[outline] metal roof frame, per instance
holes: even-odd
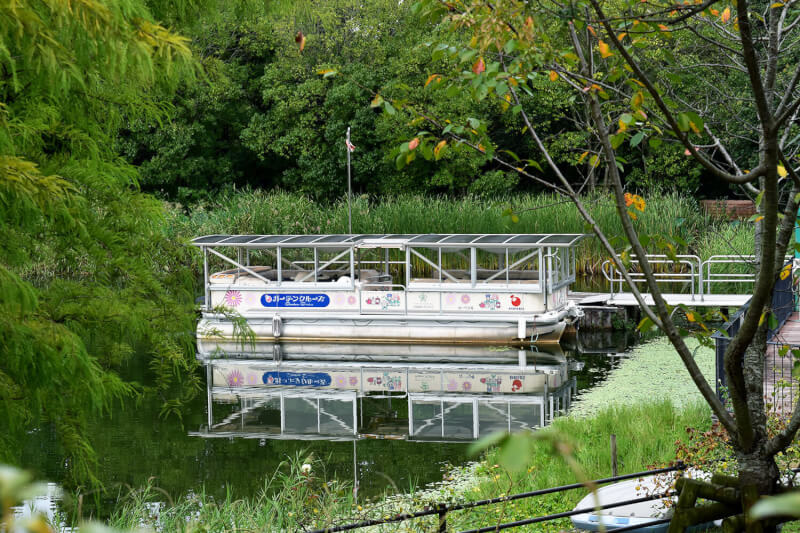
[[[424,248],[457,248],[476,247],[484,249],[499,248],[558,248],[574,246],[589,234],[519,234],[388,234],[384,235],[368,234],[274,235],[208,235],[195,238],[191,242],[192,246],[205,247],[227,246],[241,248],[341,248],[345,247],[366,248],[394,248],[401,247]]]

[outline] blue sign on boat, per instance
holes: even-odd
[[[260,299],[262,306],[267,307],[285,307],[294,308],[317,307],[327,307],[331,301],[327,294],[317,294],[301,293],[299,294],[263,294]]]
[[[322,387],[331,385],[331,378],[329,374],[325,373],[291,372],[272,371],[263,373],[262,380],[265,385],[288,386],[301,386]]]

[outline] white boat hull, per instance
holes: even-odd
[[[203,356],[218,353],[262,353],[277,342],[362,343],[457,344],[493,344],[498,345],[557,344],[567,324],[573,322],[577,314],[571,307],[560,311],[530,317],[498,316],[470,319],[465,317],[440,315],[404,317],[382,315],[330,316],[296,315],[288,314],[246,319],[249,333],[236,335],[233,321],[220,315],[206,314],[197,326],[198,353]]]

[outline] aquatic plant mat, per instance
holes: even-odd
[[[638,404],[650,401],[669,401],[679,408],[684,405],[694,402],[703,402],[702,397],[668,339],[663,336],[635,346],[626,356],[617,369],[613,370],[606,381],[582,393],[572,405],[569,416],[579,418],[594,414],[612,405],[623,405]],[[706,380],[710,383],[715,383],[715,355],[713,349],[701,346],[695,339],[687,338],[685,340]],[[598,358],[606,356],[598,354]]]

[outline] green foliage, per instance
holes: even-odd
[[[50,423],[56,430],[73,483],[93,482],[94,455],[86,430],[88,419],[109,410],[113,402],[133,395],[139,387],[120,378],[117,370],[136,350],[150,355],[163,392],[184,386],[184,395],[197,388],[190,337],[192,281],[182,263],[189,259],[184,248],[164,235],[163,206],[136,190],[137,170],[120,160],[112,146],[120,125],[129,120],[162,117],[163,111],[151,95],[175,87],[179,80],[191,80],[197,71],[186,40],[154,22],[145,4],[137,0],[117,2],[94,1],[75,4],[21,1],[0,8],[0,295],[0,460],[17,462],[22,436],[31,428]]]

